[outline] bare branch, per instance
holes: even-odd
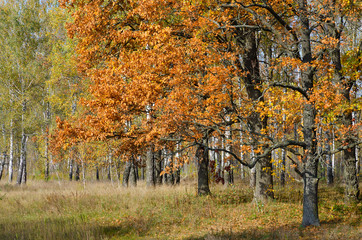
[[[333,151],[323,151],[320,155],[322,156],[328,154],[334,154],[348,149],[359,145],[362,144],[362,141],[358,141],[347,145],[342,146],[338,148]]]
[[[225,149],[221,148],[210,148],[207,146],[203,146],[208,149],[206,150],[216,151],[220,151],[225,152],[229,154],[234,157],[234,159],[245,166],[250,167],[248,168],[253,168],[260,159],[267,157],[267,155],[271,153],[274,149],[284,148],[288,146],[299,146],[305,148],[306,144],[303,142],[296,141],[292,140],[287,140],[280,143],[275,144],[265,149],[264,150],[263,154],[258,155],[251,158],[253,161],[250,163],[244,161],[239,158],[235,153]]]
[[[252,7],[256,7],[265,9],[270,13],[271,13],[276,20],[288,31],[292,34],[294,41],[298,42],[299,41],[297,36],[293,28],[286,22],[282,19],[282,17],[277,14],[271,6],[264,5],[253,3],[255,4],[245,5],[243,3],[236,1],[236,3],[240,5],[243,9],[247,9]]]
[[[297,86],[290,85],[282,83],[273,83],[269,86],[277,87],[275,86],[291,89],[297,91],[303,95],[308,101],[309,99],[309,97],[306,91],[305,91],[301,88]]]
[[[293,160],[290,156],[286,156],[291,160],[292,163],[296,165],[296,167],[294,169],[295,172],[302,177],[303,177],[304,173],[302,173],[299,169],[299,164]]]

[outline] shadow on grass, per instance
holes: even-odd
[[[223,231],[215,233],[210,233],[200,237],[189,237],[184,240],[237,240],[241,239],[245,240],[260,239],[317,239],[333,239],[337,240],[341,239],[358,240],[362,237],[357,227],[349,225],[338,225],[333,222],[324,222],[321,227],[313,227],[313,226],[305,228],[295,225],[288,225],[274,228],[270,227],[257,227],[241,231],[242,232],[231,232]]]
[[[9,222],[3,223],[5,222],[0,222],[0,239],[16,239],[20,240],[31,239],[91,239],[93,238],[88,238],[98,232],[97,228],[83,224],[77,223],[72,219],[58,219],[26,220],[25,216],[23,221]]]
[[[32,239],[73,239],[71,240],[86,239],[159,239],[148,235],[153,226],[151,222],[134,220],[129,221],[101,223],[103,222],[87,223],[75,218],[61,219],[25,220],[21,222],[0,222],[0,239],[4,240],[13,239],[19,240]],[[183,238],[187,240],[225,240],[248,239],[353,239],[362,239],[357,227],[349,225],[339,225],[337,221],[322,222],[322,227],[312,227],[302,228],[298,225],[286,225],[277,227],[265,226],[257,226],[236,232],[230,231],[211,232],[201,236],[192,236]],[[169,239],[164,237],[159,236],[160,239]]]
[[[74,240],[93,239],[110,239],[114,237],[121,237],[132,236],[133,238],[147,233],[149,229],[149,224],[143,222],[141,223],[137,223],[133,222],[128,224],[123,223],[115,225],[111,224],[93,223],[86,222],[75,218],[70,218],[33,220],[26,220],[26,216],[23,221],[11,222],[0,222],[0,240],[16,240],[39,239],[70,239]]]
[[[186,238],[186,240],[228,240],[251,239],[297,239],[302,238],[303,234],[301,229],[295,226],[290,226],[288,227],[281,227],[272,229],[268,228],[258,228],[258,227],[245,230],[237,232],[225,231],[214,233],[210,233],[205,235],[201,237],[194,237]]]

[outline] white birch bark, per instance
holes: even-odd
[[[254,167],[250,169],[250,187],[255,188],[256,182],[256,166],[254,166]],[[250,160],[251,158],[253,162],[254,154],[254,149],[252,145],[251,147]]]
[[[14,154],[13,137],[14,132],[13,127],[13,119],[11,119],[10,122],[10,129],[9,146],[9,158],[8,175],[8,179],[9,183],[11,183],[13,179],[13,162]]]

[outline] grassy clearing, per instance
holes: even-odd
[[[347,207],[343,203],[343,189],[337,187],[331,188],[320,186],[320,218],[323,225],[319,228],[310,227],[305,229],[299,228],[302,217],[302,186],[296,185],[276,190],[277,199],[266,205],[252,203],[252,191],[246,186],[238,185],[227,188],[220,186],[212,186],[213,196],[197,197],[195,186],[190,184],[173,187],[161,187],[154,189],[148,189],[141,185],[136,188],[128,189],[121,188],[108,182],[83,184],[72,182],[30,182],[25,186],[17,186],[0,183],[0,239],[208,239],[212,240],[217,239],[362,239],[361,220],[362,204]]]

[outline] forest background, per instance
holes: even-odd
[[[167,234],[179,238],[256,238],[339,237],[360,238],[361,209],[359,183],[360,166],[362,37],[361,32],[361,3],[352,1],[221,1],[211,0],[189,1],[102,1],[55,1],[13,0],[0,2],[0,82],[0,122],[2,130],[0,169],[1,190],[4,194],[0,201],[5,213],[1,225],[4,238],[12,238],[11,232],[19,232],[16,238],[64,238],[78,229],[67,223],[61,228],[54,227],[59,222],[73,222],[80,226],[78,238],[88,235],[95,238],[104,237],[167,238]],[[58,208],[58,217],[37,214],[36,210],[46,205],[48,214]],[[79,205],[106,202],[90,213]],[[303,227],[319,225],[323,227],[294,231],[301,219]],[[163,201],[165,206],[152,210],[153,201]],[[137,207],[129,209],[124,198],[132,199]],[[285,213],[285,217],[270,218],[277,210]],[[36,197],[32,196],[37,186],[45,190]],[[39,219],[43,219],[48,231],[43,231]],[[167,226],[181,225],[167,233]],[[36,224],[29,228],[27,216]],[[18,216],[11,225],[8,216]],[[84,199],[77,196],[80,185]],[[184,234],[179,231],[183,228],[191,229]],[[164,229],[158,237],[156,228]],[[82,183],[66,183],[67,179]],[[32,184],[23,187],[29,178]],[[95,194],[97,186],[104,189]],[[236,216],[231,212],[236,210],[241,214]],[[191,220],[199,215],[197,223]],[[263,226],[259,232],[255,225]]]

